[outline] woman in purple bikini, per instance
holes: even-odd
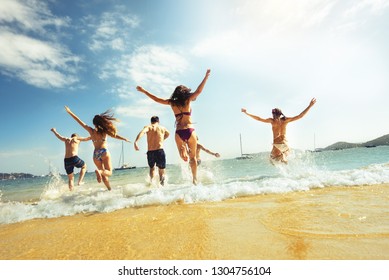
[[[192,111],[191,106],[191,101],[195,101],[202,91],[210,74],[210,70],[208,68],[204,78],[196,90],[192,93],[190,89],[182,85],[177,86],[175,90],[169,99],[163,99],[156,96],[139,86],[135,89],[143,93],[156,102],[165,105],[170,105],[176,118],[176,128],[175,139],[181,158],[185,161],[189,161],[193,178],[193,183],[197,185],[197,161],[196,157],[197,149],[197,139],[191,118]]]

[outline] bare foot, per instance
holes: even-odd
[[[102,178],[101,174],[99,170],[95,170],[96,176],[98,183],[101,183],[102,182]]]

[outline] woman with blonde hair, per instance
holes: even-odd
[[[128,142],[131,142],[127,139],[117,134],[117,129],[113,122],[118,121],[109,110],[101,114],[94,116],[93,120],[94,128],[87,125],[82,121],[66,106],[65,107],[66,111],[86,130],[88,131],[91,137],[94,147],[93,160],[97,168],[95,171],[97,177],[97,181],[99,182],[103,181],[108,190],[111,190],[110,184],[108,178],[112,175],[112,171],[111,156],[108,150],[107,145],[107,135],[114,138]]]

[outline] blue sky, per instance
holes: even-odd
[[[118,125],[119,134],[133,140],[152,115],[159,115],[162,124],[174,133],[174,117],[169,107],[154,103],[135,89],[137,84],[162,97],[169,97],[176,85],[183,84],[195,89],[202,79],[208,67],[212,72],[203,93],[193,105],[193,118],[201,144],[220,153],[224,159],[239,156],[239,133],[243,136],[244,153],[270,151],[272,140],[270,125],[252,120],[239,111],[243,107],[260,117],[270,117],[272,108],[280,107],[287,116],[297,115],[308,105],[311,98],[316,97],[318,102],[303,119],[289,125],[287,135],[292,149],[313,149],[316,137],[316,147],[324,147],[338,141],[363,142],[389,133],[385,120],[389,119],[389,78],[389,37],[389,0],[295,0],[291,1],[271,0],[190,1],[168,0],[123,1],[119,0],[66,1],[0,0],[0,117],[2,121],[2,131],[0,139],[0,172],[26,172],[40,175],[47,173],[50,163],[62,173],[64,146],[50,131],[53,126],[63,135],[74,133],[88,135],[63,109],[67,104],[83,121],[91,125],[93,116],[110,108],[121,121]],[[142,139],[140,152],[135,152],[131,144],[125,144],[126,159],[131,165],[146,166],[146,139]],[[179,162],[173,136],[165,142],[168,162],[175,163]],[[80,155],[93,171],[92,153],[93,148],[90,142],[81,144]],[[118,165],[121,142],[110,138],[109,144],[114,166]]]

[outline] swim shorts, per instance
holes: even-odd
[[[74,157],[66,158],[64,160],[64,164],[66,172],[68,175],[73,173],[74,169],[74,167],[81,168],[85,165],[85,162],[77,156],[72,156]]]
[[[165,153],[163,149],[158,149],[160,150],[148,151],[147,154],[147,158],[149,167],[152,168],[156,165],[157,167],[161,169],[165,169],[166,165],[166,157]]]

